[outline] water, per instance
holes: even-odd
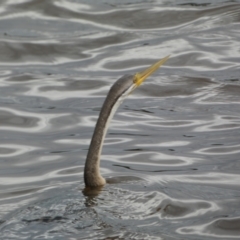
[[[170,239],[229,239],[240,239],[240,160],[240,64],[239,48],[240,36],[240,1],[195,0],[191,1],[143,1],[127,0],[83,1],[3,0],[0,7],[0,129],[1,133],[0,158],[0,239]],[[104,146],[101,162],[101,173],[113,182],[98,192],[84,194],[83,169],[89,143],[101,105],[112,83],[125,74],[140,71],[161,58],[171,53],[171,59],[123,103],[112,121]]]

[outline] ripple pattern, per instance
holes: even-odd
[[[214,0],[172,1],[102,0],[98,1],[70,0],[53,1],[35,0],[2,0],[0,7],[0,75],[0,230],[2,239],[181,239],[207,239],[239,239],[240,232],[239,189],[240,177],[240,80],[239,76],[240,64],[239,48],[240,36],[240,1]],[[140,71],[157,60],[171,53],[171,59],[123,103],[112,122],[105,141],[101,161],[101,171],[109,183],[100,191],[84,192],[83,172],[85,160],[93,129],[105,96],[113,82],[123,75]]]

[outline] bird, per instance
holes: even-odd
[[[84,177],[85,187],[93,189],[95,188],[102,187],[106,184],[106,179],[101,175],[100,170],[100,160],[103,144],[107,131],[110,122],[113,116],[117,109],[126,97],[136,88],[141,85],[143,81],[159,68],[162,64],[166,62],[170,56],[167,56],[162,59],[158,61],[143,71],[132,75],[124,75],[113,84],[109,91],[105,100],[103,104],[96,124],[88,151],[85,163],[84,172]]]

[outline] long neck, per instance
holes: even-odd
[[[86,187],[95,187],[102,186],[106,183],[105,179],[101,176],[100,171],[100,158],[103,144],[104,140],[108,127],[109,124],[114,114],[118,107],[121,103],[121,100],[117,99],[118,98],[112,96],[110,92],[103,105],[96,124],[88,152],[85,165],[84,174],[84,179]]]

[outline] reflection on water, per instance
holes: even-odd
[[[0,226],[2,239],[195,239],[239,239],[240,219],[239,191],[240,115],[239,43],[240,39],[240,1],[195,0],[191,2],[183,0],[177,1],[137,1],[133,0],[99,1],[54,1],[24,0],[19,1],[3,0],[0,9],[0,130],[1,134],[0,157]],[[112,122],[103,148],[101,170],[108,183],[104,188],[95,191],[84,189],[83,169],[92,131],[105,96],[112,83],[123,74],[136,72],[171,53],[169,61],[142,86],[123,103]]]

